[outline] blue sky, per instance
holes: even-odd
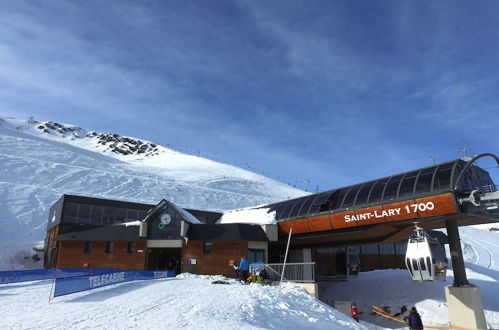
[[[499,7],[498,1],[252,1],[50,1],[2,1],[0,8],[0,115],[63,122],[102,132],[111,132],[146,139],[182,151],[237,165],[308,190],[329,189],[430,165],[432,156],[439,162],[457,158],[463,140],[473,153],[490,152],[498,154],[499,92]],[[494,163],[487,161],[482,166],[491,167]]]

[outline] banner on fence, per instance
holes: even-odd
[[[93,289],[109,285],[138,280],[148,280],[162,278],[172,277],[175,275],[173,271],[116,271],[112,272],[82,276],[62,278],[56,278],[55,284],[54,297]]]
[[[44,269],[28,270],[6,271],[0,271],[0,284],[4,284],[29,281],[44,280],[53,278],[55,273],[56,278],[64,278],[69,277],[82,276],[92,274],[97,274],[115,271],[120,270],[113,268],[66,268],[62,269]]]

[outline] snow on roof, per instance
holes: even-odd
[[[238,209],[224,212],[223,216],[216,222],[221,224],[234,223],[263,224],[275,224],[276,222],[275,217],[276,213],[275,211],[269,212],[269,208],[259,208],[251,207],[253,208]]]
[[[190,213],[184,209],[172,203],[175,207],[178,212],[189,222],[193,224],[202,224],[202,222],[200,221],[194,216]]]

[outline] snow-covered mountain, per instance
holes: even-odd
[[[17,252],[16,260],[27,258],[29,262],[29,251],[34,243],[44,239],[48,208],[63,194],[82,195],[155,204],[164,198],[184,207],[208,210],[226,210],[277,201],[302,196],[305,192],[268,178],[239,168],[173,150],[151,142],[113,134],[99,133],[71,125],[49,122],[23,121],[10,118],[0,117],[0,210],[0,230],[3,239],[0,243],[0,269],[11,268],[12,258]]]

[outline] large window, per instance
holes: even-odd
[[[248,260],[250,263],[254,263],[259,262],[264,263],[265,261],[265,250],[261,249],[248,249]]]

